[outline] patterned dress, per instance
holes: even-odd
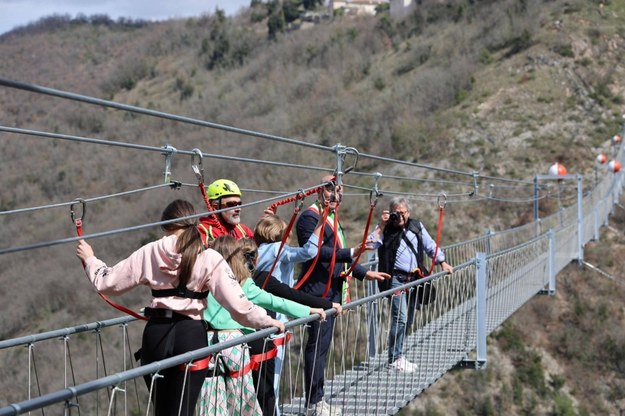
[[[238,371],[250,363],[249,349],[245,346],[238,345],[221,351],[217,357],[216,362],[219,368],[226,369],[213,377],[207,377],[203,385],[200,397],[200,416],[228,415],[257,416],[262,415],[262,408],[258,402],[251,371],[240,377],[232,377],[226,376],[232,371]],[[207,301],[207,307],[204,313],[204,318],[216,331],[208,331],[208,345],[229,340],[254,332],[251,328],[243,326],[235,321],[226,309],[213,297],[209,294]],[[263,290],[255,284],[253,279],[249,278],[241,283],[243,291],[249,300],[253,303],[264,308],[298,318],[310,315],[310,307],[285,299],[273,295]],[[215,373],[209,368],[209,376]]]
[[[216,360],[216,370],[212,365],[209,371],[209,375],[204,381],[200,395],[200,416],[220,416],[224,415],[235,416],[261,416],[262,412],[256,397],[251,371],[240,377],[231,377],[227,375],[233,371],[238,371],[250,363],[250,359],[247,346],[243,344],[223,350],[212,360],[214,365]],[[243,335],[240,331],[220,331],[216,332],[208,331],[209,345],[233,339]]]

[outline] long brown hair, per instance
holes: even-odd
[[[229,235],[223,235],[213,241],[211,247],[216,251],[222,255],[229,265],[238,281],[241,285],[252,273],[257,251],[255,242],[250,239],[245,239],[237,240],[233,237]]]
[[[194,207],[191,203],[185,200],[178,199],[170,203],[164,210],[161,217],[161,221],[180,219],[171,223],[160,225],[164,231],[171,232],[181,229],[184,231],[178,236],[176,244],[176,251],[182,255],[182,259],[179,268],[178,275],[181,283],[186,286],[191,274],[198,255],[204,249],[198,227],[198,218],[193,218],[181,219],[196,214]]]

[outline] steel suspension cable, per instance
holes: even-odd
[[[4,78],[0,78],[0,85],[8,87],[76,101],[117,109],[150,116],[206,127],[275,141],[292,144],[327,151],[333,151],[331,147],[325,146],[288,138],[220,124],[154,110],[126,104],[122,104],[107,100],[82,95],[45,87],[33,84],[29,84]]]
[[[475,183],[469,182],[442,180],[432,179],[403,176],[382,174],[381,173],[381,177],[387,179],[399,180],[406,181],[404,180],[419,182],[431,183],[435,183],[466,186],[473,188]],[[375,177],[380,174],[379,172],[374,173],[358,171],[353,171],[349,174],[354,176]]]
[[[93,239],[103,237],[160,226],[182,220],[199,218],[211,214],[217,214],[228,210],[232,208],[225,208],[209,212],[202,212],[189,216],[171,220],[154,222],[96,233],[86,234],[82,237],[71,237],[14,247],[0,249],[0,255],[40,248],[70,243],[75,242],[81,239]],[[299,191],[285,194],[279,197],[273,197],[240,205],[240,208],[250,207],[261,204],[263,205],[288,196],[296,195]],[[305,191],[311,189],[306,187]]]
[[[0,85],[21,90],[92,104],[175,121],[231,132],[254,137],[286,143],[332,152],[335,148],[279,136],[235,127],[168,113],[111,101],[68,92],[33,84],[29,84],[0,77]],[[475,177],[476,173],[445,168],[405,161],[360,152],[360,156],[375,160],[411,166],[442,172],[467,176]],[[529,183],[525,181],[487,176],[479,176],[486,179],[523,183]]]
[[[4,132],[50,138],[97,144],[158,152],[162,154],[179,154],[192,156],[198,154],[192,151],[182,150],[169,147],[168,148],[136,144],[77,136],[16,128],[0,126],[0,132]],[[203,157],[239,162],[262,164],[272,166],[276,166],[300,169],[306,169],[327,172],[332,172],[334,169],[320,167],[295,164],[275,161],[271,161],[233,156],[222,155],[203,153]]]
[[[158,189],[164,187],[170,187],[173,189],[180,187],[183,183],[173,181],[165,184],[156,185],[118,193],[89,198],[84,198],[84,202],[91,202],[98,201],[110,198],[130,195],[136,193]],[[74,201],[46,205],[34,207],[17,209],[8,211],[0,211],[0,215],[4,215],[27,212],[51,208],[55,208],[69,206],[75,203],[75,199]]]
[[[116,141],[86,137],[11,127],[4,126],[0,126],[0,132],[4,132],[39,137],[73,141],[150,151],[158,152],[162,154],[166,153],[188,155],[193,156],[198,154],[192,150],[181,150],[170,147],[166,148]],[[248,163],[262,164],[266,165],[302,169],[307,169],[316,171],[331,172],[334,169],[315,166],[303,165],[284,162],[273,161],[214,154],[202,153],[202,156],[210,158]],[[506,182],[512,182],[525,185],[533,185],[533,182],[529,182],[520,180],[479,175],[474,172],[470,173],[457,171],[388,158],[377,158],[392,163],[403,164],[416,167],[444,172],[460,174],[477,178],[494,180]],[[426,179],[411,177],[405,177],[393,175],[382,175],[386,178],[400,180],[411,180],[421,182],[443,183],[475,187],[475,185],[467,182]],[[374,176],[378,173],[357,172],[350,172],[356,176]]]

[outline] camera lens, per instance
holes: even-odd
[[[398,212],[391,212],[389,215],[389,221],[394,222],[398,222],[400,218]]]

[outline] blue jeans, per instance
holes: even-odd
[[[391,363],[403,356],[403,345],[407,329],[411,327],[414,319],[414,314],[417,307],[416,290],[412,289],[409,293],[403,291],[399,294],[393,294],[391,298],[391,306],[390,325],[388,345],[388,362]],[[405,276],[392,275],[391,288],[395,288],[405,284],[409,281]]]

